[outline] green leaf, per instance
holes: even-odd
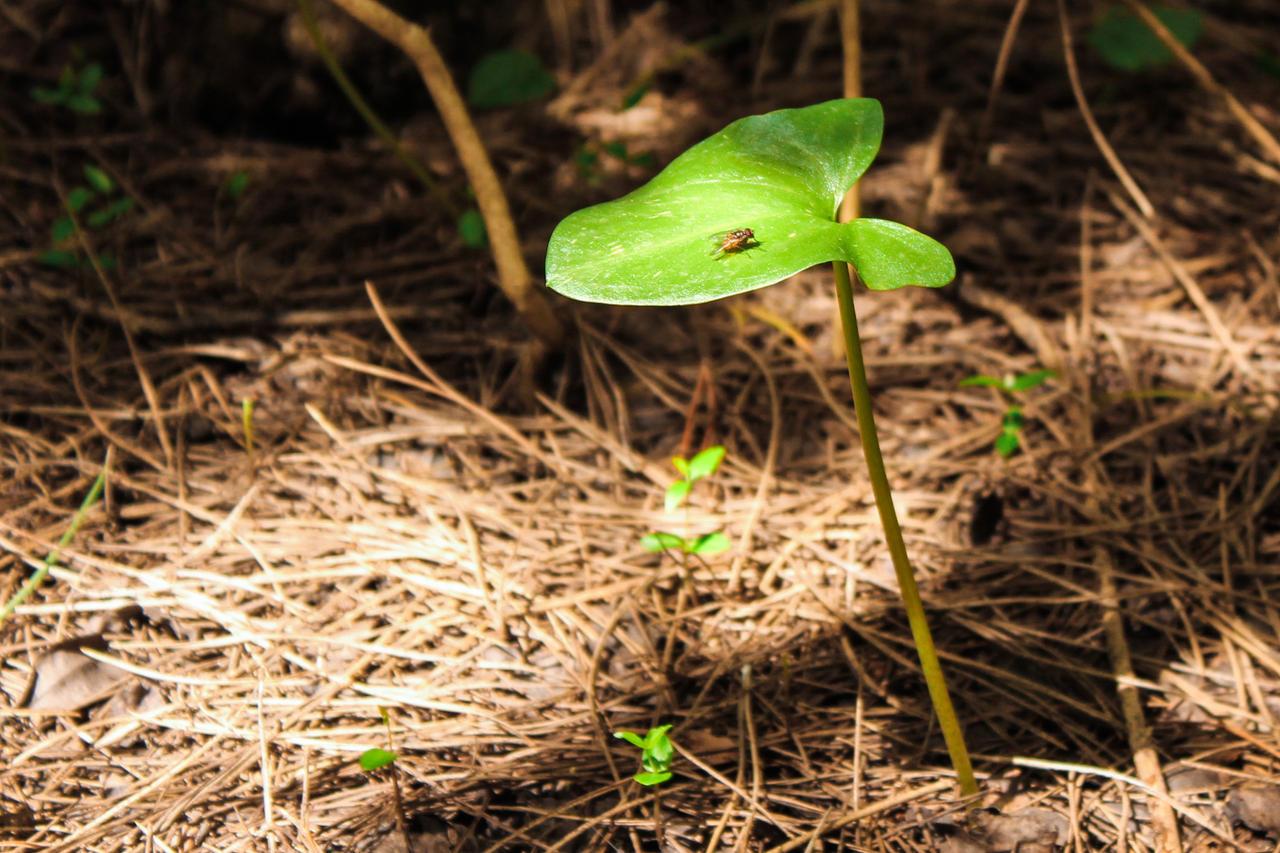
[[[688,479],[683,479],[673,483],[666,491],[664,503],[664,508],[666,512],[672,512],[681,506],[691,490],[692,482]]]
[[[644,742],[638,734],[628,731],[618,731],[613,733],[613,737],[621,739],[639,748],[644,749]]]
[[[1135,15],[1122,6],[1113,6],[1107,10],[1085,38],[1110,66],[1118,70],[1136,72],[1154,68],[1173,60],[1172,54],[1152,31]],[[1170,31],[1183,46],[1191,48],[1201,37],[1203,13],[1193,9],[1176,9],[1164,7],[1152,7],[1151,11]]]
[[[481,249],[487,245],[487,233],[485,223],[481,214],[476,208],[468,208],[458,219],[458,229],[464,243],[468,248]]]
[[[1008,386],[1009,390],[1019,392],[1031,389],[1058,375],[1057,370],[1040,370],[1018,375]]]
[[[53,89],[46,87],[41,87],[37,86],[32,88],[29,93],[31,98],[37,102],[54,105],[60,105],[65,102],[70,93],[67,89]]]
[[[653,81],[651,76],[647,75],[627,93],[623,100],[622,107],[622,111],[628,110],[635,106],[640,102],[650,89]]]
[[[42,264],[49,266],[68,268],[76,266],[78,261],[78,254],[74,251],[58,249],[52,249],[44,252],[38,256],[37,260]]]
[[[1004,388],[1005,384],[1000,378],[985,375],[974,375],[961,380],[958,387],[972,387],[976,386]]]
[[[513,49],[492,52],[482,58],[472,71],[468,86],[468,100],[474,106],[480,108],[505,107],[541,98],[555,91],[556,82],[537,56],[527,51]]]
[[[719,467],[726,454],[725,446],[716,445],[705,449],[693,457],[688,466],[686,477],[694,481],[713,474]]]
[[[113,201],[100,210],[90,215],[88,221],[91,226],[98,227],[115,221],[134,206],[134,199],[127,197],[122,197]]]
[[[87,187],[78,186],[73,188],[68,192],[66,205],[71,212],[79,212],[95,197],[95,193]]]
[[[362,753],[359,759],[359,766],[363,771],[368,772],[382,768],[394,762],[397,757],[396,753],[378,748],[370,748]]]
[[[61,243],[70,239],[75,234],[75,226],[70,216],[58,217],[52,224],[51,229],[51,238],[54,243]]]
[[[82,69],[75,84],[81,94],[90,95],[103,78],[103,66],[99,63],[95,62],[87,65]]]
[[[696,538],[688,547],[688,554],[711,555],[724,552],[731,547],[731,542],[727,536],[720,532],[713,532]]]
[[[674,456],[671,461],[673,466],[684,478],[688,479],[690,471],[689,460],[682,456]]]
[[[89,184],[93,189],[103,194],[110,194],[114,189],[114,183],[108,174],[101,168],[91,164],[84,164],[83,169],[84,173]]]
[[[674,748],[669,739],[668,734],[673,724],[666,724],[658,727],[651,728],[644,738],[644,746],[646,751],[652,759],[665,766],[669,763],[674,754]]]
[[[996,439],[994,445],[996,450],[1001,456],[1006,458],[1013,454],[1018,448],[1020,443],[1019,436],[1015,433],[1004,433]]]
[[[238,171],[231,174],[226,178],[224,186],[227,196],[233,200],[239,199],[245,192],[249,184],[250,177],[248,171]]]
[[[1011,406],[1006,412],[1002,419],[1002,428],[1007,433],[1015,433],[1023,427],[1024,423],[1024,418],[1020,408],[1016,406]]]
[[[102,106],[100,101],[94,96],[82,93],[69,93],[65,100],[65,106],[75,112],[83,114],[99,114],[102,110]]]
[[[661,784],[672,778],[673,774],[667,770],[663,772],[644,772],[635,774],[633,778],[640,784],[646,786],[653,786]]]
[[[668,550],[684,550],[687,544],[686,540],[678,535],[666,532],[655,532],[641,537],[641,544],[647,551],[658,553]]]
[[[844,261],[854,264],[869,288],[891,289],[907,285],[942,286],[955,276],[951,253],[930,238],[899,224],[867,219],[841,225],[833,220],[842,198],[873,160],[882,135],[883,117],[879,103],[871,99],[846,99],[744,118],[688,149],[645,185],[622,198],[572,213],[557,226],[549,244],[546,266],[547,286],[574,299],[615,304],[668,305],[700,303],[768,286],[821,262]],[[717,251],[727,231],[751,229],[750,243],[736,251]]]

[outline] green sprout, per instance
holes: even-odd
[[[45,104],[63,107],[79,114],[96,114],[101,112],[102,104],[93,93],[105,75],[101,63],[91,62],[78,69],[70,63],[62,69],[57,88],[35,87],[29,92],[32,99]]]
[[[691,459],[677,456],[671,460],[681,477],[666,490],[664,505],[666,513],[674,512],[683,505],[691,490],[694,483],[716,472],[725,456],[726,448],[718,445],[703,450]],[[730,539],[719,531],[688,538],[667,532],[655,531],[641,537],[642,547],[653,553],[676,551],[689,555],[710,555],[723,552],[731,546]]]
[[[1021,407],[1015,402],[1014,395],[1031,389],[1058,375],[1056,370],[1043,369],[1020,374],[1006,374],[1002,379],[986,375],[976,375],[965,378],[959,383],[961,387],[990,387],[998,389],[1007,400],[1007,408],[1001,420],[1002,431],[993,444],[996,450],[1004,459],[1009,457],[1020,448],[1020,434],[1024,424],[1024,418]]]
[[[878,440],[857,325],[850,266],[871,290],[893,290],[907,285],[940,287],[955,278],[955,264],[946,246],[900,223],[866,217],[840,223],[836,217],[843,198],[876,157],[885,121],[878,100],[842,99],[740,119],[685,151],[645,185],[616,200],[577,211],[558,223],[547,248],[546,277],[548,287],[574,299],[608,304],[666,306],[703,303],[773,285],[819,263],[831,262],[855,411],[869,477],[925,680],[963,795],[970,796],[979,790],[928,625],[900,528]],[[748,234],[751,240],[729,244],[724,234]],[[737,263],[746,254],[754,263]]]
[[[67,193],[65,203],[68,213],[55,220],[51,227],[51,241],[54,247],[39,255],[38,260],[45,265],[66,268],[88,268],[93,265],[82,255],[77,245],[75,216],[86,212],[83,222],[90,228],[103,228],[115,222],[133,207],[134,200],[126,196],[111,198],[116,190],[115,182],[103,169],[92,164],[85,164],[83,170],[87,185],[76,186]],[[97,257],[98,265],[104,269],[111,269],[115,261],[106,255]]]
[[[643,770],[633,775],[634,780],[643,786],[656,786],[671,779],[673,775],[669,768],[674,755],[674,747],[667,734],[673,725],[668,724],[652,728],[642,737],[632,731],[614,731],[614,737],[624,740],[641,750],[641,765]]]

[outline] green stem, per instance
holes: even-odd
[[[841,261],[833,265],[856,417],[872,488],[903,601],[928,689],[963,796],[978,794],[978,788],[962,733],[945,682],[893,504],[891,491],[879,445],[859,336],[848,267]]]

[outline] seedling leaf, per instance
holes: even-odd
[[[1136,72],[1154,68],[1167,63],[1174,58],[1168,49],[1140,18],[1121,6],[1113,6],[1105,12],[1099,22],[1087,35],[1087,41],[1111,67],[1124,71]],[[1152,7],[1151,11],[1182,45],[1191,49],[1201,36],[1203,13],[1193,9],[1176,9],[1164,7]]]
[[[487,244],[487,233],[485,223],[481,214],[476,208],[469,208],[458,218],[458,227],[461,238],[466,246],[473,249],[483,249]]]
[[[1016,377],[1009,386],[1009,390],[1019,392],[1031,389],[1058,375],[1057,370],[1045,369],[1022,374]]]
[[[1024,424],[1024,418],[1020,408],[1016,406],[1011,406],[1006,412],[1002,420],[1002,427],[1006,433],[1014,433],[1021,429]]]
[[[718,532],[714,532],[697,537],[689,546],[688,552],[692,554],[711,555],[724,552],[731,547],[731,542],[725,534]]]
[[[651,553],[658,553],[668,550],[684,550],[687,544],[686,540],[678,535],[666,532],[655,532],[641,537],[641,546]]]
[[[1019,437],[1016,433],[1004,433],[996,439],[994,444],[995,448],[1000,455],[1007,458],[1017,450],[1020,444]]]
[[[95,196],[94,192],[86,187],[78,186],[73,188],[68,192],[66,204],[68,209],[73,212],[80,212]]]
[[[65,106],[75,112],[83,114],[96,114],[101,112],[102,108],[101,102],[95,97],[91,95],[82,93],[69,93],[65,99]]]
[[[615,738],[621,739],[639,748],[643,749],[645,745],[643,739],[636,733],[628,731],[619,731],[613,733]]]
[[[871,99],[844,99],[744,118],[688,149],[645,185],[619,199],[575,212],[558,224],[549,244],[546,265],[548,287],[576,299],[613,304],[668,305],[700,303],[768,286],[821,262],[851,262],[871,289],[886,290],[908,285],[941,286],[956,274],[950,252],[930,238],[896,223],[865,219],[843,224],[833,221],[840,201],[873,160],[882,137],[883,117],[879,103]],[[744,227],[754,230],[754,241],[748,249],[716,254],[715,235]]]
[[[103,194],[110,194],[114,189],[114,183],[108,174],[101,168],[91,164],[86,163],[83,168],[86,179],[93,189]]]
[[[665,782],[672,778],[673,774],[668,770],[663,772],[644,772],[635,774],[633,778],[637,782],[642,785],[649,786],[654,786]]]
[[[44,265],[64,268],[77,266],[78,256],[76,252],[62,249],[51,249],[44,252],[38,256],[37,260]]]
[[[1000,379],[995,377],[983,375],[974,375],[961,380],[958,387],[976,387],[974,386],[1004,388],[1006,384]]]
[[[396,753],[378,748],[370,748],[362,753],[359,759],[359,765],[363,771],[370,772],[386,766],[394,762],[397,757]]]
[[[726,455],[726,450],[724,446],[717,445],[706,449],[695,455],[689,463],[687,472],[683,472],[688,479],[695,481],[715,473]]]
[[[537,56],[527,51],[512,49],[492,52],[481,59],[472,72],[468,87],[468,99],[472,105],[481,108],[505,107],[538,99],[550,94],[556,89],[556,82]]]
[[[676,456],[672,458],[672,464],[682,476],[687,479],[690,477],[690,469],[689,460],[681,456]]]
[[[225,189],[227,196],[233,200],[239,199],[244,193],[248,186],[250,178],[249,173],[245,171],[238,171],[228,176],[225,182]]]
[[[83,95],[90,95],[100,82],[104,73],[102,64],[95,62],[87,65],[80,72],[76,86]]]
[[[688,495],[691,489],[692,483],[690,479],[683,479],[675,482],[667,489],[665,497],[664,506],[666,512],[672,512],[680,506]]]
[[[135,204],[132,198],[124,197],[115,200],[105,207],[90,214],[87,220],[88,224],[93,227],[100,227],[115,221]]]
[[[51,227],[51,237],[54,243],[61,243],[71,238],[75,232],[75,226],[70,216],[62,216],[55,220]]]

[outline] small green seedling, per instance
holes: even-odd
[[[468,84],[468,100],[473,106],[484,109],[512,106],[540,99],[554,92],[556,88],[556,80],[536,55],[525,50],[512,49],[492,52],[482,57],[472,71]]]
[[[379,706],[378,710],[385,728],[388,749],[370,748],[362,752],[358,760],[359,767],[364,772],[369,773],[388,767],[391,780],[396,822],[407,850],[413,849],[408,832],[408,820],[399,781],[398,769],[395,765],[398,755],[392,750],[393,742],[389,719],[389,713],[387,708]]]
[[[681,477],[666,490],[664,506],[666,512],[673,512],[683,505],[691,491],[693,484],[717,471],[726,454],[726,448],[718,445],[703,450],[691,459],[677,456],[671,460]],[[722,532],[714,532],[688,538],[667,532],[656,531],[641,537],[641,544],[647,550],[654,553],[676,551],[689,555],[705,556],[723,552],[732,546],[730,540]]]
[[[102,80],[104,72],[101,63],[91,62],[78,69],[70,64],[64,67],[57,88],[35,87],[30,92],[32,99],[45,104],[63,107],[79,114],[96,114],[101,112],[102,105],[99,99],[94,95],[94,91]]]
[[[996,450],[1004,459],[1010,457],[1020,446],[1020,434],[1025,422],[1021,408],[1014,400],[1013,395],[1033,388],[1058,375],[1057,371],[1043,369],[1016,375],[1008,374],[1002,378],[983,375],[970,376],[960,382],[960,387],[991,387],[1000,390],[1007,400],[1008,406],[1002,418],[1002,431],[993,444]]]
[[[237,201],[244,194],[248,187],[250,180],[250,174],[246,171],[237,171],[227,176],[223,184],[225,193],[230,200]]]
[[[1173,55],[1165,45],[1137,15],[1122,6],[1113,6],[1104,12],[1098,22],[1085,38],[1110,66],[1118,70],[1133,73],[1157,68],[1172,61]],[[1200,10],[1163,7],[1152,7],[1152,13],[1184,47],[1192,48],[1202,35],[1203,14]]]
[[[643,738],[634,732],[626,731],[614,732],[614,737],[624,740],[641,750],[641,765],[643,770],[633,775],[634,780],[643,786],[656,786],[671,779],[673,775],[669,768],[674,755],[674,748],[667,734],[673,725],[668,724],[651,728]]]
[[[93,265],[84,257],[77,246],[75,222],[72,216],[87,212],[82,221],[90,228],[102,228],[115,222],[133,207],[134,200],[126,196],[111,198],[116,189],[113,179],[102,169],[92,164],[85,164],[83,169],[87,185],[76,186],[67,193],[66,204],[69,213],[55,220],[51,227],[51,241],[55,246],[39,255],[38,260],[45,265],[66,268],[89,268]],[[106,255],[98,257],[98,264],[104,269],[111,269],[115,261]]]
[[[910,285],[936,287],[949,283],[955,276],[955,263],[945,246],[903,224],[869,217],[840,223],[837,216],[843,198],[874,160],[883,134],[884,116],[878,100],[843,99],[740,119],[682,153],[649,182],[621,198],[575,212],[557,224],[546,253],[547,286],[573,299],[610,304],[666,306],[704,303],[772,285],[820,263],[831,262],[857,422],[872,489],[929,692],[963,795],[977,794],[978,787],[932,639],[895,510],[877,435],[854,307],[850,266],[870,289],[884,291]],[[729,259],[708,249],[708,240],[732,233],[750,233],[750,240],[734,247]]]

